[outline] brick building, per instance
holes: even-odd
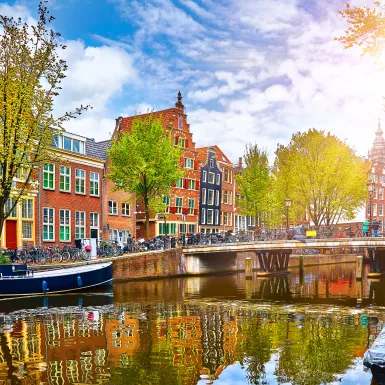
[[[168,109],[152,113],[154,117],[159,118],[163,126],[165,131],[171,131],[175,144],[180,144],[182,148],[182,153],[181,166],[185,171],[185,176],[178,181],[175,186],[171,187],[168,197],[164,197],[167,207],[164,213],[152,213],[150,220],[150,237],[163,234],[169,234],[178,236],[185,233],[193,233],[198,231],[199,186],[200,172],[197,157],[197,151],[195,147],[182,100],[180,91],[175,107]],[[146,235],[145,227],[144,208],[139,200],[136,207],[137,217],[137,237],[143,237]],[[143,115],[127,117],[119,119],[119,123],[116,128],[115,133],[130,131],[133,122],[136,118],[140,119],[149,115],[144,113]]]
[[[369,151],[370,171],[369,179],[373,184],[373,193],[371,202],[368,195],[366,207],[366,214],[367,218],[377,218],[382,225],[383,230],[385,227],[385,217],[384,209],[385,201],[384,197],[385,179],[385,141],[381,127],[380,122],[379,122],[377,130],[375,134],[375,139],[371,150]]]

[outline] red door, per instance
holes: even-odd
[[[17,241],[16,226],[17,222],[15,221],[7,220],[6,223],[6,247],[13,250],[17,248]]]

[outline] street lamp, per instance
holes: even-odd
[[[369,212],[370,230],[370,236],[372,236],[372,230],[371,226],[372,222],[372,216],[373,210],[372,206],[373,204],[374,188],[374,184],[370,179],[367,183],[368,192],[369,196]]]
[[[289,239],[289,209],[291,205],[291,201],[292,202],[290,198],[286,198],[285,200],[286,212],[286,227],[287,239]]]

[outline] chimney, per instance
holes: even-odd
[[[243,158],[241,157],[239,157],[238,166],[239,169],[242,169],[243,165]]]
[[[116,122],[115,131],[119,130],[120,122],[122,121],[123,117],[120,116],[116,119],[115,120]]]

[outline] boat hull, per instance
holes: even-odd
[[[0,278],[0,297],[8,297],[31,296],[63,293],[77,291],[85,290],[96,287],[112,285],[112,263],[105,263],[71,268],[60,270],[51,270],[23,276],[5,277]]]

